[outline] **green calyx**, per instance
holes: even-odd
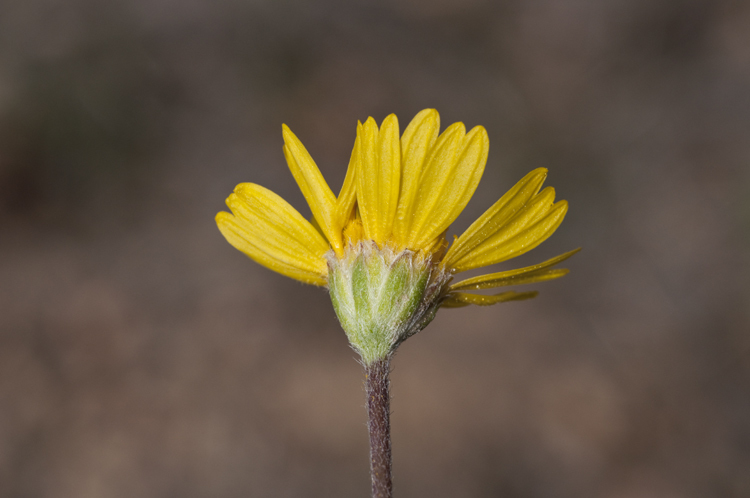
[[[328,255],[329,270],[328,285],[333,306],[341,324],[352,346],[360,355],[364,363],[368,365],[391,354],[401,342],[423,328],[432,320],[438,307],[443,287],[450,277],[431,265],[429,261],[408,250],[397,253],[388,248],[381,249],[373,242],[361,242],[348,248],[341,260],[332,253]]]

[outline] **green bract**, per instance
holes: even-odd
[[[388,356],[402,341],[422,329],[432,320],[439,305],[441,290],[448,277],[429,261],[408,250],[397,253],[387,247],[381,250],[374,242],[362,242],[347,248],[343,258],[328,257],[329,271],[328,280],[331,299],[338,318],[352,346],[359,354],[366,365]]]

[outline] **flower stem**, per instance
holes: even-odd
[[[390,421],[389,374],[390,356],[365,366],[365,379],[367,397],[368,425],[370,444],[372,498],[392,498],[392,491]]]

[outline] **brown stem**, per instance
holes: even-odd
[[[371,476],[372,484],[372,498],[392,498],[391,452],[390,429],[389,369],[390,358],[386,358],[365,366],[368,419],[368,427],[370,439]]]

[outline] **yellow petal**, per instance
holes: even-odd
[[[445,133],[439,138],[428,159],[414,206],[412,217],[414,221],[409,234],[408,246],[412,248],[421,248],[429,244],[453,222],[463,210],[476,190],[483,173],[489,150],[489,140],[485,129],[479,125],[465,135],[463,123],[457,123],[447,129]]]
[[[472,294],[460,292],[450,293],[447,299],[442,303],[441,307],[453,308],[466,306],[472,304],[482,306],[487,306],[509,301],[531,299],[538,295],[537,291],[518,293],[511,291],[493,295],[486,295]]]
[[[450,248],[443,262],[444,267],[454,267],[456,262],[460,260],[481,243],[494,234],[526,205],[538,192],[547,175],[547,170],[543,168],[538,168],[529,173],[504,195],[465,231]]]
[[[228,213],[224,212],[219,212],[216,217],[216,221],[220,230],[226,239],[232,246],[241,251],[258,263],[276,272],[302,282],[315,285],[322,286],[326,286],[326,278],[317,273],[313,273],[288,264],[274,257],[257,246],[248,238],[251,228],[240,222],[235,217]]]
[[[550,205],[547,201],[548,196],[544,196],[545,198],[542,202],[531,204],[494,235],[478,246],[463,258],[454,264],[453,269],[458,272],[495,264],[520,255],[536,247],[549,237],[555,231],[562,221],[567,211],[568,205],[566,200]],[[541,192],[538,197],[543,197],[545,191]]]
[[[413,204],[420,187],[420,183],[428,154],[438,137],[440,125],[439,115],[435,109],[425,109],[417,114],[404,131],[401,139],[402,175],[400,193],[397,212],[393,230],[394,239],[398,245],[405,247],[410,227],[413,221]]]
[[[364,125],[358,126],[358,135],[360,148],[356,168],[357,199],[366,237],[376,242],[382,247],[391,235],[398,201],[400,178],[400,159],[401,161],[398,120],[392,113],[383,122],[379,131],[374,120],[369,117]]]
[[[317,166],[304,146],[285,124],[282,129],[285,144],[283,150],[289,167],[306,200],[310,207],[313,215],[331,244],[338,253],[341,249],[341,228],[338,224],[336,212],[336,198],[324,179]]]
[[[314,216],[308,220],[308,221],[319,234],[319,235],[325,239],[325,235],[323,232]]]
[[[269,190],[254,184],[245,183],[237,186],[234,193],[229,196],[227,204],[235,216],[223,211],[216,216],[217,225],[224,236],[233,246],[264,266],[297,280],[318,285],[326,285],[327,265],[323,255],[329,250],[328,243],[304,217],[279,196]]]
[[[416,244],[420,236],[419,230],[428,220],[430,204],[428,201],[435,200],[440,196],[436,189],[444,178],[435,178],[435,175],[440,173],[440,169],[449,169],[454,163],[465,136],[465,128],[462,122],[452,123],[437,139],[436,142],[429,152],[420,175],[416,193],[409,209],[404,214],[406,228],[406,246],[412,249],[422,249]]]
[[[570,271],[566,269],[548,269],[551,267],[567,259],[581,250],[578,248],[536,265],[523,268],[480,276],[464,280],[450,286],[450,290],[479,290],[511,285],[519,285],[539,282],[558,278],[567,274]]]
[[[359,138],[356,138],[346,175],[341,190],[337,199],[337,204],[336,209],[338,222],[343,229],[351,219],[354,213],[354,208],[356,201],[356,164],[359,151]]]

